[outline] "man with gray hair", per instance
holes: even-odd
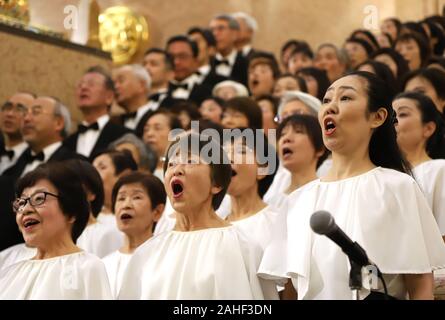
[[[254,52],[255,51],[252,47],[252,42],[254,34],[258,31],[258,25],[256,20],[251,16],[246,13],[242,12],[236,12],[231,15],[238,21],[240,27],[238,36],[235,44],[238,50],[242,52],[243,56],[249,59]]]
[[[214,59],[211,64],[213,70],[219,75],[227,77],[231,80],[239,82],[247,86],[247,74],[248,62],[241,52],[238,52],[235,45],[237,40],[240,28],[239,24],[235,18],[230,15],[224,14],[215,16],[210,22],[209,27],[215,38],[216,42],[216,48],[217,52]]]
[[[18,160],[14,166],[4,172],[4,174],[13,178],[14,180],[33,170],[39,165],[43,163],[55,161],[61,161],[75,158],[86,159],[70,150],[62,144],[63,139],[69,134],[71,123],[70,114],[67,108],[57,98],[46,96],[39,96],[34,100],[32,106],[25,112],[22,130],[23,139],[27,142],[29,146]]]
[[[142,136],[145,123],[142,119],[146,119],[146,115],[156,110],[159,104],[150,104],[148,100],[148,93],[150,92],[151,84],[151,78],[148,72],[143,66],[136,64],[131,65],[125,65],[114,70],[113,74],[113,78],[115,85],[117,103],[125,109],[126,113],[121,116],[121,122],[125,127],[134,131],[138,136]]]
[[[35,98],[34,94],[25,92],[17,92],[10,97],[0,108],[0,128],[1,132],[0,136],[4,137],[4,146],[0,145],[0,174],[15,164],[23,152],[27,149],[28,145],[23,139],[21,132],[21,128],[23,124],[23,119],[27,109],[31,106]]]

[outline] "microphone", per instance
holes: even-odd
[[[310,219],[310,225],[313,231],[318,234],[326,236],[336,243],[349,258],[350,260],[354,262],[360,267],[361,267],[373,264],[369,260],[365,251],[357,242],[353,242],[338,226],[330,213],[326,211],[321,210],[314,212]]]

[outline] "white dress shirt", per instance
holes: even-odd
[[[38,160],[34,160],[33,162],[27,164],[23,171],[22,176],[23,176],[27,173],[33,170],[39,165],[43,163],[46,163],[49,159],[56,151],[61,145],[62,147],[62,143],[63,142],[59,141],[45,147],[42,151],[44,155],[44,157],[43,161]],[[36,154],[32,151],[31,150],[32,156]]]
[[[5,155],[0,157],[0,174],[1,174],[9,168],[16,164],[16,163],[18,159],[28,147],[28,145],[26,142],[22,142],[11,148],[7,148],[5,145],[5,149],[8,151],[14,151],[14,155],[11,159],[7,156]]]
[[[208,65],[204,65],[199,68],[198,67],[199,84],[201,84],[210,72],[211,71],[211,67],[208,63]]]
[[[220,64],[216,66],[216,73],[223,76],[228,77],[230,76],[237,57],[237,51],[234,49],[228,56],[224,57],[219,53],[216,54],[215,58],[218,60],[227,60],[229,64],[229,65],[224,64]]]
[[[148,103],[138,108],[136,112],[136,116],[133,118],[128,119],[124,121],[124,126],[132,130],[135,130],[139,122],[145,113],[150,110],[150,104]]]
[[[163,100],[167,97],[168,93],[168,89],[167,88],[163,88],[156,92],[151,94],[149,97],[148,106],[149,104],[149,110],[154,111],[156,111],[159,107]],[[151,95],[152,97],[154,95],[159,95],[159,98],[156,100],[150,99]]]
[[[86,156],[84,157],[89,157],[101,133],[103,129],[110,119],[109,115],[107,114],[102,116],[97,119],[97,123],[99,128],[98,130],[89,130],[85,132],[78,135],[76,150],[77,153]],[[83,121],[82,125],[90,125]]]
[[[186,84],[188,89],[178,88],[176,90],[172,91],[172,97],[178,99],[188,99],[191,92],[192,91],[195,84],[199,83],[200,78],[197,74],[193,74],[181,81],[171,80],[173,81],[171,81],[173,85],[182,85]]]
[[[246,44],[248,45],[243,46],[241,50],[243,56],[246,57],[248,56],[252,49],[252,46],[250,44]]]

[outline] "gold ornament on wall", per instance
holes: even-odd
[[[111,53],[114,64],[123,64],[128,63],[131,59],[138,51],[148,41],[149,37],[148,25],[144,17],[137,14],[128,7],[120,6],[107,8],[99,17],[99,38],[103,50]]]
[[[0,16],[6,19],[14,19],[19,21],[25,24],[28,24],[30,20],[28,0],[0,0]]]

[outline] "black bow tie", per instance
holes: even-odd
[[[121,118],[124,123],[126,120],[133,119],[136,117],[137,113],[138,112],[132,112],[130,113],[126,113],[121,115]]]
[[[30,149],[29,148],[27,154],[26,152],[26,157],[27,163],[31,163],[37,160],[43,162],[44,160],[44,153],[42,152],[36,153],[38,154],[33,155]]]
[[[172,91],[174,91],[180,88],[184,89],[184,90],[188,91],[188,84],[186,83],[171,83],[171,87]]]
[[[99,130],[99,127],[96,121],[95,123],[91,124],[92,125],[87,126],[80,124],[78,127],[78,131],[79,133],[83,133],[89,130],[97,130],[95,131]]]
[[[228,60],[224,59],[221,60],[215,59],[215,66],[224,65],[226,65],[230,67],[230,64]]]
[[[159,93],[155,93],[157,94],[153,94],[149,96],[149,100],[151,101],[158,102],[161,96],[161,94]]]
[[[14,150],[10,150],[2,149],[0,151],[0,156],[7,156],[9,159],[10,160],[13,158],[15,153]]]

